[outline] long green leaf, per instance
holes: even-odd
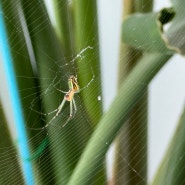
[[[170,54],[174,53],[174,51],[170,50],[169,47],[170,47],[165,41],[163,37],[163,31],[162,33],[163,26],[164,24],[169,22],[173,17],[175,12],[171,9],[164,9],[157,13],[144,13],[146,14],[137,13],[133,15],[128,17],[124,22],[122,26],[122,37],[124,42],[133,47],[139,50],[141,50],[149,52],[158,52]]]
[[[16,183],[15,176],[18,180],[19,179],[20,184],[24,182],[20,180],[23,179],[23,175],[21,171],[21,167],[20,167],[18,159],[15,157],[17,154],[16,148],[13,141],[12,142],[11,134],[8,127],[7,121],[5,118],[1,103],[0,101],[0,117],[1,119],[0,123],[1,127],[0,136],[0,158],[2,165],[1,163],[0,172],[0,184],[5,184],[8,182],[9,184],[13,184]],[[12,146],[11,150],[7,155],[7,148],[9,148],[9,146]],[[10,169],[14,169],[15,170],[11,171],[11,174],[9,173]],[[7,173],[4,172],[6,171]]]
[[[22,25],[24,24],[24,17],[22,13],[23,13],[20,7],[20,1],[15,1],[9,0],[11,1],[1,1],[1,5],[3,10],[4,15],[8,33],[10,49],[13,60],[13,64],[16,76],[17,76],[17,82],[19,90],[19,95],[20,97],[23,110],[23,115],[22,115],[26,121],[27,121],[25,126],[26,128],[27,134],[29,139],[33,137],[35,133],[29,128],[33,127],[35,120],[39,119],[38,118],[38,115],[34,112],[30,111],[30,107],[29,107],[33,99],[33,98],[37,92],[37,88],[35,88],[37,85],[37,80],[35,77],[33,67],[30,61],[30,57],[29,53],[27,49],[27,42],[25,38],[27,33],[26,32],[26,25]],[[30,148],[34,150],[35,147],[37,147],[36,144],[28,140],[28,144]],[[35,128],[39,128],[42,126],[41,122],[36,124]],[[39,104],[35,104],[35,107],[39,108]],[[37,179],[40,175],[40,171],[37,175]],[[11,117],[11,111],[9,111],[10,113],[9,117]],[[9,162],[12,163],[12,161]],[[22,179],[21,176],[20,179]],[[10,125],[12,124],[11,122]]]
[[[164,35],[166,41],[169,45],[169,47],[175,50],[183,55],[185,54],[185,43],[183,38],[182,40],[182,36],[185,34],[184,29],[185,31],[185,23],[184,19],[185,13],[184,11],[185,3],[183,0],[174,1],[176,0],[171,0],[175,11],[175,16],[170,27],[166,32]]]
[[[154,185],[165,184],[171,185],[175,185],[184,184],[184,177],[185,171],[184,167],[185,159],[184,151],[185,145],[185,109],[184,109],[180,119],[175,133],[170,143],[169,147],[157,172],[153,182],[150,184]]]
[[[81,96],[87,112],[92,123],[92,127],[96,126],[102,114],[102,105],[101,101],[98,101],[98,97],[102,97],[101,88],[101,82],[100,65],[99,50],[98,27],[97,16],[97,12],[96,1],[92,0],[86,0],[88,1],[80,0],[74,0],[74,13],[75,45],[76,53],[78,53],[85,48],[90,47],[90,49],[85,53],[83,59],[82,57],[78,63],[79,72],[80,70],[84,73],[80,73],[78,77],[79,78],[79,82],[82,88],[86,86],[90,81],[94,77],[95,78],[92,83],[86,90],[82,91]]]
[[[26,22],[27,23],[33,49],[37,64],[36,68],[37,67],[39,82],[40,91],[42,92],[40,95],[40,102],[42,105],[42,112],[43,110],[47,113],[57,108],[59,103],[59,93],[57,92],[52,93],[48,98],[46,91],[46,89],[52,82],[56,77],[60,78],[61,76],[55,74],[62,74],[58,72],[60,71],[59,66],[62,65],[61,60],[62,62],[63,54],[59,42],[57,39],[48,17],[45,6],[43,1],[38,1],[36,0],[32,1],[22,0],[22,5],[25,16]],[[60,171],[62,167],[62,162],[59,157],[59,153],[62,157],[63,150],[62,145],[57,145],[62,139],[61,134],[55,134],[55,130],[49,127],[48,131],[49,135],[50,143],[52,143],[47,151],[47,163],[44,165],[42,165],[43,171],[42,175],[45,185],[50,179],[50,183],[55,183],[55,178],[59,183],[61,179]],[[49,122],[52,117],[52,115],[48,115],[45,119]],[[51,149],[51,153],[49,152]]]
[[[61,42],[65,57],[70,58],[72,61],[72,56],[74,56],[74,39],[73,32],[74,34],[73,26],[74,28],[72,17],[72,13],[70,5],[68,1],[69,0],[54,0],[54,10],[57,23],[56,26],[57,26],[56,30]]]
[[[86,88],[80,93],[82,100],[83,104],[92,128],[93,128],[97,125],[103,112],[102,106],[102,102],[97,99],[102,97],[101,86],[101,71],[100,67],[99,46],[98,29],[97,8],[96,1],[92,0],[74,0],[74,25],[75,47],[76,53],[79,53],[82,49],[91,48],[84,52],[84,57],[81,57],[77,65],[79,72],[78,78],[81,88],[88,86],[88,88]],[[102,167],[97,171],[93,175],[93,184],[103,184],[106,182],[104,161],[102,161]]]

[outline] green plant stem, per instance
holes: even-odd
[[[77,66],[79,71],[78,80],[81,87],[85,87],[92,78],[94,73],[95,78],[91,85],[85,90],[81,92],[81,96],[88,116],[93,128],[96,126],[99,121],[102,114],[102,102],[98,100],[98,96],[102,97],[101,90],[101,80],[99,52],[99,46],[98,29],[97,14],[97,10],[96,1],[92,0],[74,0],[74,19],[75,41],[75,45],[76,53],[79,53],[83,49],[89,46],[93,49],[88,49],[80,59]]]
[[[82,56],[77,64],[77,67],[79,72],[78,76],[78,80],[81,88],[85,87],[92,79],[94,75],[94,79],[90,85],[79,94],[81,98],[85,109],[88,120],[93,129],[97,125],[101,117],[103,112],[102,105],[102,101],[98,101],[98,97],[102,97],[101,86],[101,71],[100,67],[99,48],[98,27],[97,12],[97,8],[96,1],[92,0],[74,0],[74,23],[75,47],[76,53],[78,53],[85,48],[90,47],[92,48],[84,52],[83,57]],[[101,168],[93,174],[92,184],[104,184],[106,181],[105,168],[104,161],[101,162]]]
[[[73,56],[74,48],[74,39],[72,33],[73,35],[73,25],[71,11],[68,0],[54,0],[53,3],[54,3],[56,22],[57,20],[56,30],[59,37],[61,41],[62,47],[64,52],[64,56],[68,58],[70,60],[74,55]]]
[[[123,0],[124,4],[123,18],[124,17],[125,17],[135,12],[148,12],[152,10],[153,4],[153,0],[136,0],[138,1],[130,0]]]
[[[40,122],[35,123],[39,116],[36,112],[30,110],[30,106],[33,99],[33,95],[36,95],[38,91],[37,84],[38,86],[38,81],[34,74],[33,67],[30,61],[30,56],[27,47],[26,48],[27,43],[25,38],[26,30],[26,24],[23,32],[23,23],[24,17],[21,15],[22,11],[20,4],[20,0],[14,1],[15,0],[5,1],[1,0],[0,2],[2,7],[8,36],[9,36],[9,44],[13,61],[14,70],[17,77],[16,81],[19,89],[19,93],[23,112],[23,116],[26,121],[26,125],[25,125],[27,133],[28,139],[28,144],[31,150],[33,150],[38,146],[29,139],[35,135],[35,131],[34,131],[29,128],[38,128],[42,127],[42,123]],[[40,104],[36,101],[34,108],[38,110],[40,108]],[[39,171],[36,178],[38,180],[41,176],[41,171]],[[17,177],[18,179],[19,172],[17,168]],[[9,117],[12,116],[10,111]],[[34,161],[32,164],[36,164]],[[20,176],[19,179],[23,179]],[[14,138],[14,133],[12,137]],[[13,123],[9,123],[10,125]],[[12,163],[12,161],[9,162]]]
[[[164,184],[173,185],[184,184],[184,180],[185,168],[184,169],[185,159],[184,151],[185,145],[185,106],[182,114],[173,137],[170,143],[167,151],[163,158],[162,162],[159,168],[151,185],[155,185]]]
[[[13,39],[9,41],[12,56],[14,64],[13,65],[15,69],[16,76],[18,76],[17,81],[19,89],[21,101],[23,108],[25,120],[29,115],[30,117],[29,122],[27,122],[27,126],[29,127],[33,127],[33,123],[37,115],[33,110],[30,114],[30,110],[28,107],[31,103],[33,101],[33,97],[29,95],[36,94],[38,89],[34,87],[37,85],[38,81],[36,77],[34,76],[33,67],[30,61],[30,57],[27,48],[22,46],[26,46],[25,34],[23,30],[22,24],[20,20],[21,17],[20,12],[22,12],[18,10],[20,7],[20,2],[18,1],[16,2],[12,0],[8,1],[5,1],[1,2],[4,14],[5,14],[6,20],[5,18],[7,29],[8,35]],[[33,133],[29,130],[29,136],[32,137]],[[39,107],[40,105],[35,103],[35,109]],[[42,126],[39,122],[36,126],[37,128]],[[28,76],[30,78],[23,78],[24,76]],[[15,24],[16,26],[16,31],[15,28]]]
[[[155,53],[156,54],[145,54],[130,73],[121,86],[118,93],[108,111],[102,118],[99,123],[97,128],[93,134],[79,162],[68,184],[69,185],[85,185],[90,183],[93,173],[99,169],[99,165],[104,159],[106,153],[109,147],[119,130],[122,126],[124,124],[123,120],[125,121],[128,119],[129,113],[132,109],[138,99],[145,91],[147,86],[154,76],[158,72],[171,56],[172,55],[163,55]]]
[[[21,171],[21,167],[20,167],[18,159],[15,156],[17,155],[16,146],[13,145],[15,144],[12,140],[11,134],[9,128],[8,129],[8,124],[3,111],[1,101],[0,102],[0,149],[1,147],[0,154],[1,165],[0,170],[0,184],[5,184],[10,183],[8,184],[13,184],[17,181],[15,181],[15,177],[21,181],[18,182],[23,183],[24,180],[23,175]],[[7,148],[9,148],[9,146],[12,146],[10,151],[7,156]],[[14,171],[9,172],[11,168]]]
[[[143,94],[138,100],[130,114],[130,116],[120,131],[115,141],[115,155],[113,171],[113,177],[112,182],[114,185],[133,184],[141,183],[146,185],[147,181],[143,182],[142,183],[143,179],[147,179],[147,118],[148,96],[147,87],[146,90]],[[130,72],[137,63],[142,54],[142,52],[135,49],[121,42],[120,51],[119,73],[118,82],[118,89],[121,84],[126,78]],[[136,12],[147,12],[152,10],[153,0],[147,1],[132,1],[124,0],[123,20],[129,15]],[[138,176],[135,171],[139,172]],[[131,171],[131,167],[135,169]]]
[[[61,78],[59,71],[59,66],[62,65],[63,54],[61,49],[60,44],[56,37],[55,33],[51,24],[43,1],[33,0],[31,2],[27,0],[22,0],[21,2],[23,9],[30,36],[31,42],[36,60],[37,64],[38,75],[39,83],[39,87],[41,92],[46,92],[46,87],[52,84],[52,80],[58,77],[57,79]],[[49,179],[51,184],[55,184],[55,182],[60,182],[62,178],[64,179],[60,173],[57,173],[58,171],[60,172],[62,167],[62,162],[61,158],[63,151],[62,145],[58,145],[58,142],[62,140],[62,136],[60,135],[53,129],[48,128],[48,135],[50,142],[49,146],[51,150],[47,149],[47,163],[42,165],[38,164],[39,167],[42,172],[42,176],[43,184],[47,184]],[[42,105],[42,112],[43,110],[47,113],[57,108],[60,94],[56,91],[49,96],[49,99],[46,93],[39,94],[41,99],[38,99]],[[49,115],[45,117],[48,122],[52,117],[53,115]],[[30,3],[34,5],[34,6],[30,6]],[[38,122],[42,120],[40,119]],[[55,175],[55,179],[53,178]]]

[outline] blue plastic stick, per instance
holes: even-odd
[[[33,171],[31,163],[28,159],[30,158],[30,154],[28,145],[28,141],[25,128],[25,122],[23,116],[18,90],[12,59],[8,42],[8,38],[6,33],[6,29],[1,5],[0,6],[0,50],[2,57],[2,61],[4,69],[6,75],[8,90],[9,90],[10,98],[12,104],[11,105],[13,109],[13,115],[15,122],[17,131],[18,139],[17,137],[18,143],[18,147],[20,158],[21,163],[22,165],[22,169],[24,176],[26,185],[33,185],[34,183]]]

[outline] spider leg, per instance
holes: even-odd
[[[61,89],[56,88],[57,91],[67,94],[65,93],[69,93],[68,92],[60,90]]]
[[[70,102],[70,117],[73,117],[73,98]]]
[[[40,114],[45,116],[49,115],[58,111],[58,108],[48,113],[45,113],[37,111],[32,109],[33,111]]]
[[[73,97],[72,102],[74,106],[74,112],[73,116],[76,114],[77,110],[76,104],[74,99]]]
[[[66,101],[65,97],[59,106],[58,109],[58,110],[56,114],[56,116],[58,116],[62,110],[63,107]]]
[[[63,123],[62,127],[66,126],[67,123],[72,119],[74,115],[73,112],[73,105],[74,105],[74,109],[76,112],[75,108],[76,110],[76,104],[75,106],[73,102],[74,98],[70,101],[70,114],[68,118],[64,124]]]
[[[53,118],[45,125],[45,128],[48,127],[48,126],[60,113],[61,112],[64,105],[66,101],[65,97],[59,106],[56,110],[57,112]]]

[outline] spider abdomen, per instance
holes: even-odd
[[[66,102],[67,101],[71,101],[73,99],[74,95],[74,91],[73,90],[69,90],[66,94],[65,97]]]

